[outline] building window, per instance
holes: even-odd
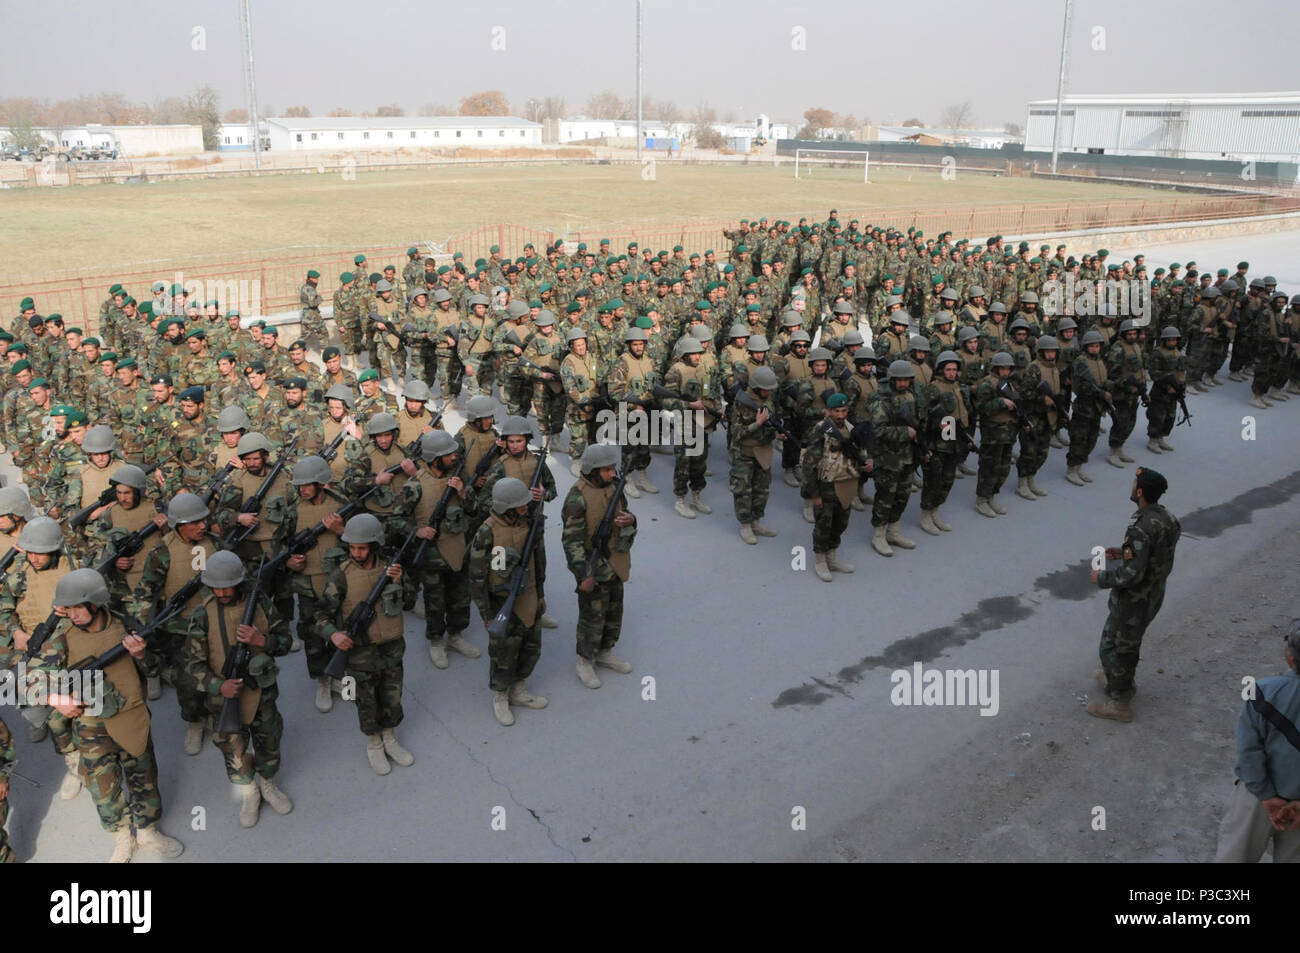
[[[369,131],[365,131],[364,133],[363,131],[363,139],[367,140],[371,137]]]
[[[388,131],[387,133],[387,137],[388,139],[392,139],[394,137],[394,133],[392,131]]]
[[[458,138],[462,137],[462,131],[460,130],[456,130],[456,137]]]
[[[440,136],[440,131],[438,130],[434,130],[433,133],[433,137],[435,138],[439,138]]]
[[[1055,116],[1055,108],[1050,109],[1030,109],[1030,116]],[[1065,116],[1075,116],[1075,109],[1064,109],[1062,115]]]
[[[482,137],[483,135],[483,130],[479,129],[481,130],[477,130],[477,137]]]
[[[317,133],[311,133],[310,135],[311,141],[316,141],[317,139]],[[299,135],[299,141],[301,141],[301,135]]]
[[[237,137],[237,143],[239,144],[243,144],[244,140],[242,136],[241,137]]]
[[[227,136],[227,137],[224,138],[224,144],[229,145],[231,144],[231,138]]]
[[[411,139],[415,139],[416,137],[416,133],[415,131],[411,131],[409,135],[410,140]]]
[[[504,130],[499,130],[499,137],[505,137],[506,133],[507,132],[503,129]]]
[[[1146,110],[1125,110],[1125,117],[1167,118],[1182,118],[1182,113],[1178,111]]]
[[[337,139],[341,141],[342,140],[344,139],[344,133],[340,132],[338,133],[337,134]]]
[[[1300,116],[1300,110],[1244,110],[1240,113],[1242,118],[1271,118],[1294,117]]]
[[[520,138],[525,137],[526,134],[524,130],[520,130]]]

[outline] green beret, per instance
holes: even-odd
[[[721,267],[721,272],[729,274],[735,272],[734,266],[730,264],[726,264]]]
[[[944,283],[944,279],[942,275],[936,275],[931,278],[931,282],[932,286],[936,286]]]
[[[354,264],[359,265],[366,261],[366,256],[363,254],[359,254],[354,257]]]
[[[534,299],[527,302],[529,308],[543,308],[543,303],[539,300]]]
[[[1030,259],[1030,264],[1041,264],[1042,260],[1040,256],[1035,256]]]
[[[133,357],[127,357],[118,362],[117,369],[120,370],[124,368],[133,368],[137,367],[137,363]]]
[[[749,313],[761,312],[761,305],[757,304],[750,304],[745,307],[746,312]]]
[[[80,410],[73,410],[67,416],[66,424],[69,428],[77,426],[85,426],[90,422],[87,414]]]
[[[1227,277],[1229,274],[1229,270],[1225,268],[1220,268],[1217,272],[1217,277]]]
[[[300,389],[305,390],[307,386],[307,382],[305,378],[301,377],[293,377],[286,379],[283,383],[283,389]]]
[[[183,389],[179,394],[177,398],[181,401],[196,403],[205,403],[205,393],[204,389],[200,384]]]
[[[372,380],[377,380],[379,375],[376,369],[370,368],[361,373],[358,378],[359,383],[361,383]]]
[[[1109,251],[1103,248],[1098,250],[1097,255],[1101,257],[1105,257],[1109,255]]]
[[[305,340],[299,339],[289,344],[288,350],[291,351],[298,349],[306,351],[307,347]]]
[[[321,276],[318,271],[314,269],[307,270],[306,277],[309,279],[317,279]]]
[[[26,354],[29,350],[26,344],[20,341],[18,341],[8,348],[8,351],[12,353],[19,353]]]
[[[1162,267],[1155,269],[1154,274],[1158,276],[1166,273],[1166,269]]]
[[[14,363],[10,369],[12,373],[16,374],[22,371],[31,369],[31,362],[26,359],[21,359]]]
[[[183,321],[173,318],[166,318],[157,324],[157,333],[160,335],[164,334],[170,327],[176,324],[180,324],[183,325]]]
[[[412,257],[418,255],[418,249],[414,246],[407,248],[407,255]]]
[[[748,252],[748,247],[742,244],[736,246],[735,250],[739,255],[739,253]]]
[[[107,362],[116,363],[118,359],[117,353],[113,351],[103,351],[99,358],[98,363],[103,363]]]
[[[490,254],[499,253],[501,250],[500,245],[494,243],[489,250]]]
[[[115,283],[109,287],[109,293],[114,296],[122,291],[122,285],[119,283]]]
[[[215,298],[205,301],[205,307],[219,307],[219,300]]]
[[[487,260],[483,258],[475,259],[475,271],[481,271],[486,268]]]
[[[29,391],[32,389],[39,387],[49,387],[48,381],[43,377],[34,377],[28,386]]]
[[[635,327],[647,330],[653,328],[654,324],[653,320],[647,316],[639,316],[634,323]]]
[[[153,307],[152,302],[146,302],[139,305],[137,310],[139,314],[146,315],[153,315]]]
[[[0,331],[0,341],[12,343],[15,339],[13,335],[8,333],[9,332]]]
[[[444,265],[437,268],[436,273],[440,275],[451,271],[451,266]]]
[[[464,258],[464,252],[458,251],[453,254],[453,260],[459,260]]]
[[[233,352],[229,350],[224,350],[215,357],[217,361],[224,360],[237,361],[237,355]]]
[[[278,328],[273,325],[266,325],[263,321],[263,336],[267,336],[278,337]]]
[[[549,282],[542,282],[538,287],[538,294],[543,293],[552,290],[552,284]]]
[[[565,309],[566,313],[575,313],[581,311],[581,306],[576,302],[570,302]]]
[[[707,300],[701,299],[695,302],[693,306],[695,310],[703,311],[706,310],[711,310],[711,305]]]
[[[836,393],[827,399],[826,406],[830,409],[835,409],[847,406],[849,402],[847,395],[842,393]]]
[[[246,364],[243,370],[244,375],[252,373],[266,373],[266,367],[264,362],[260,360],[253,360]]]
[[[198,328],[186,334],[185,339],[188,340],[194,338],[206,340],[206,333],[204,329]]]

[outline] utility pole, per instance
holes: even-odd
[[[251,20],[251,0],[240,0],[241,32],[245,52],[244,73],[247,103],[254,151],[255,169],[260,172],[260,157],[261,147],[253,52],[253,42]]]
[[[1065,7],[1060,59],[1056,108],[1053,132],[1051,167],[1052,174],[1057,174],[1058,162],[1060,129],[1063,112],[1063,102],[1068,66],[1068,43],[1070,31],[1072,8],[1072,0],[1065,0]]]
[[[640,164],[643,144],[642,111],[642,0],[636,0],[636,158]]]

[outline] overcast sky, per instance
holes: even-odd
[[[644,92],[688,111],[702,101],[746,119],[763,112],[776,119],[797,119],[811,105],[888,124],[915,115],[934,125],[944,107],[969,98],[979,124],[1025,123],[1026,101],[1055,96],[1064,0],[948,2],[932,0],[742,0],[644,0]],[[554,94],[568,99],[568,115],[577,115],[589,95],[607,86],[629,99],[635,88],[635,0],[481,0],[475,3],[420,0],[310,0],[252,0],[259,99],[279,111],[301,103],[320,116],[338,105],[358,111],[394,101],[413,114],[426,102],[451,104],[474,91],[499,87],[513,104]],[[11,27],[0,63],[0,95],[56,100],[86,93],[115,91],[149,103],[208,83],[220,92],[222,110],[245,106],[237,0],[42,0],[38,6],[1,0]],[[1258,92],[1300,88],[1294,45],[1300,33],[1300,5],[1293,0],[1229,4],[1216,0],[1076,0],[1074,7],[1068,90],[1075,93]],[[39,20],[18,27],[20,17],[39,10]]]

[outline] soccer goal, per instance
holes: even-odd
[[[863,167],[863,183],[869,183],[869,150],[810,149],[806,148],[796,148],[795,155],[794,178],[799,179],[801,171],[806,175],[812,174],[813,167],[818,165],[824,168],[853,167],[860,163]]]

